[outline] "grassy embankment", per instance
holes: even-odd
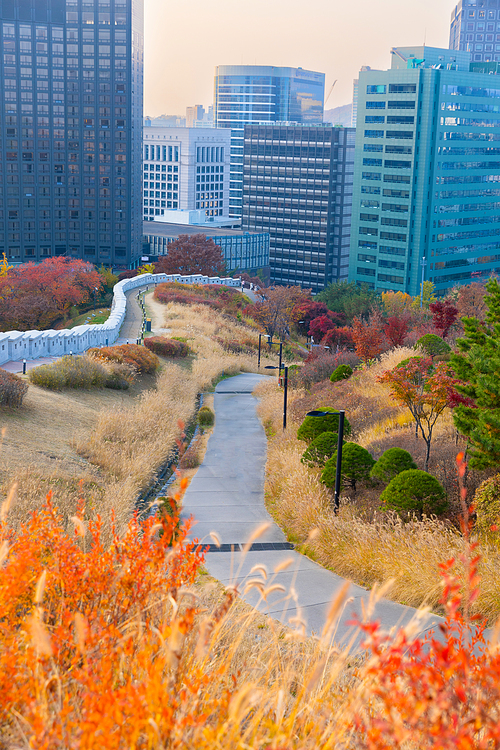
[[[255,354],[234,354],[225,350],[223,340],[258,340],[258,335],[254,329],[209,307],[156,303],[149,294],[147,298],[148,315],[153,321],[153,331],[185,338],[193,352],[185,361],[163,360],[159,375],[138,378],[130,391],[48,391],[31,385],[21,410],[2,410],[1,423],[5,429],[0,477],[0,493],[5,497],[13,482],[18,482],[18,499],[10,515],[11,520],[18,521],[31,509],[39,506],[41,497],[50,490],[66,516],[72,516],[77,498],[84,496],[91,510],[102,514],[106,522],[114,508],[120,527],[128,521],[138,493],[147,487],[169,456],[179,434],[178,422],[188,423],[194,412],[197,392],[209,390],[220,375],[256,370],[257,360]]]
[[[300,461],[307,444],[297,439],[297,430],[306,412],[317,407],[344,408],[353,429],[351,439],[369,450],[375,459],[392,446],[402,447],[411,453],[419,468],[423,468],[425,452],[423,440],[415,438],[415,427],[408,410],[394,402],[387,387],[377,381],[377,376],[415,352],[401,348],[383,355],[380,362],[355,373],[349,380],[335,384],[326,381],[314,385],[310,392],[294,391],[290,393],[289,421],[285,435],[281,432],[282,393],[273,382],[258,385],[257,394],[261,400],[259,411],[269,436],[268,458],[266,474],[266,501],[270,511],[292,541],[302,545],[305,552],[328,568],[367,587],[393,579],[389,598],[417,607],[424,603],[437,610],[442,591],[441,564],[454,557],[453,571],[464,581],[465,569],[459,557],[465,552],[465,543],[456,523],[459,507],[455,455],[466,446],[457,437],[450,413],[445,413],[436,425],[429,469],[445,487],[450,503],[450,512],[445,519],[427,518],[404,523],[397,515],[381,512],[379,496],[384,486],[360,487],[356,494],[342,493],[340,515],[333,515],[331,492],[319,482],[320,469],[310,468]],[[500,584],[498,578],[500,551],[493,543],[482,540],[479,548],[481,556],[481,589],[475,608],[493,624],[500,612]],[[471,501],[476,486],[486,477],[485,473],[471,472],[468,481]]]

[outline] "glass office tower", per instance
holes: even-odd
[[[304,70],[300,68],[283,68],[271,66],[217,66],[215,76],[214,109],[215,128],[231,128],[230,206],[230,216],[242,216],[243,164],[243,144],[245,124],[267,122],[323,123],[325,75],[321,73]]]
[[[283,285],[300,285],[317,293],[332,281],[346,281],[348,274],[355,130],[351,128],[320,126],[264,124],[244,126],[244,183],[242,228],[254,232],[268,232],[270,236],[269,262],[272,282]]]
[[[142,246],[142,203],[141,188],[143,61],[143,0],[3,0],[0,9],[2,53],[0,57],[0,135],[2,143],[0,182],[0,252],[15,262],[39,261],[54,255],[81,258],[94,263],[121,267],[134,266],[140,258]]]
[[[449,49],[471,52],[471,61],[500,61],[500,0],[460,0],[451,15]]]
[[[361,72],[359,78],[358,123],[356,135],[350,263],[350,279],[382,291],[390,289],[416,295],[420,293],[422,279],[433,281],[439,294],[458,284],[485,279],[500,272],[500,78],[496,62],[470,63],[470,53],[426,47],[393,48],[391,70]]]

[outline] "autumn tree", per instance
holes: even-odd
[[[395,316],[399,317],[405,314],[407,314],[413,302],[413,297],[410,295],[401,291],[394,292],[394,291],[381,292],[381,298],[383,307],[388,316]]]
[[[352,321],[352,335],[357,355],[365,362],[376,357],[386,349],[386,340],[381,319],[380,312],[373,312],[367,321],[357,317]]]
[[[458,353],[451,355],[451,365],[461,382],[457,390],[470,401],[458,405],[454,412],[454,421],[459,432],[468,438],[470,446],[470,465],[476,468],[498,467],[500,463],[500,382],[498,374],[500,370],[500,285],[496,279],[490,279],[486,285],[487,294],[485,300],[487,311],[485,321],[481,321],[476,317],[465,318],[462,322],[465,335],[457,340]]]
[[[0,318],[3,331],[13,327],[22,330],[47,327],[59,318],[64,317],[72,305],[79,305],[90,299],[95,289],[101,290],[102,278],[93,265],[78,259],[69,259],[62,257],[51,257],[38,264],[28,263],[9,270],[7,276],[0,277]]]
[[[454,406],[460,401],[460,397],[456,390],[457,380],[453,378],[449,365],[442,362],[435,367],[431,358],[413,357],[401,363],[392,370],[385,371],[377,380],[389,385],[391,389],[391,395],[400,403],[407,407],[415,420],[418,429],[423,438],[426,445],[426,454],[424,471],[428,470],[431,445],[434,427],[437,421],[446,408]]]
[[[485,297],[487,293],[486,286],[476,282],[455,288],[450,295],[452,300],[458,311],[458,317],[460,320],[467,317],[474,317],[483,320],[487,311],[487,306],[485,301]]]
[[[444,340],[445,339],[457,318],[458,310],[450,300],[446,299],[443,301],[439,300],[430,304],[429,309],[432,314],[434,326]]]
[[[276,286],[271,288],[258,290],[256,302],[252,308],[252,316],[262,327],[267,335],[272,337],[277,336],[283,341],[289,334],[291,325],[299,320],[301,315],[300,308],[303,303],[310,298],[311,290],[303,290],[297,286]]]
[[[328,315],[322,315],[312,320],[309,327],[309,335],[313,337],[316,342],[320,342],[330,329],[335,328],[335,324]]]
[[[391,316],[386,321],[383,329],[386,336],[391,345],[395,347],[402,345],[407,334],[409,326],[407,317]]]
[[[155,266],[156,273],[191,275],[201,274],[207,276],[224,276],[226,272],[224,256],[221,247],[215,244],[214,240],[201,233],[193,235],[181,235],[168,245],[168,254],[160,259]]]

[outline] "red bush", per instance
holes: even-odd
[[[28,389],[28,384],[18,376],[10,373],[0,368],[0,406],[14,407],[21,407],[23,399]]]
[[[95,348],[89,349],[87,353],[101,359],[114,362],[123,363],[133,366],[138,372],[150,374],[154,373],[159,366],[159,361],[156,355],[144,347],[133,344],[127,344],[110,347]]]

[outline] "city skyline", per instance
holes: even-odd
[[[173,0],[169,5],[159,0],[145,0],[145,93],[144,112],[148,115],[172,114],[183,115],[187,106],[198,104],[209,106],[212,102],[215,65],[254,65],[295,66],[326,73],[325,99],[329,94],[333,81],[338,80],[326,104],[325,110],[352,102],[352,83],[362,65],[385,69],[389,66],[389,49],[394,46],[422,44],[437,47],[448,47],[451,12],[457,3],[452,0],[422,0],[418,4],[396,0],[359,0],[355,5],[324,0],[311,0],[304,14],[304,5],[296,0],[273,0],[272,4],[258,0],[247,6],[237,6],[229,0],[215,0],[209,5],[196,0]]]

